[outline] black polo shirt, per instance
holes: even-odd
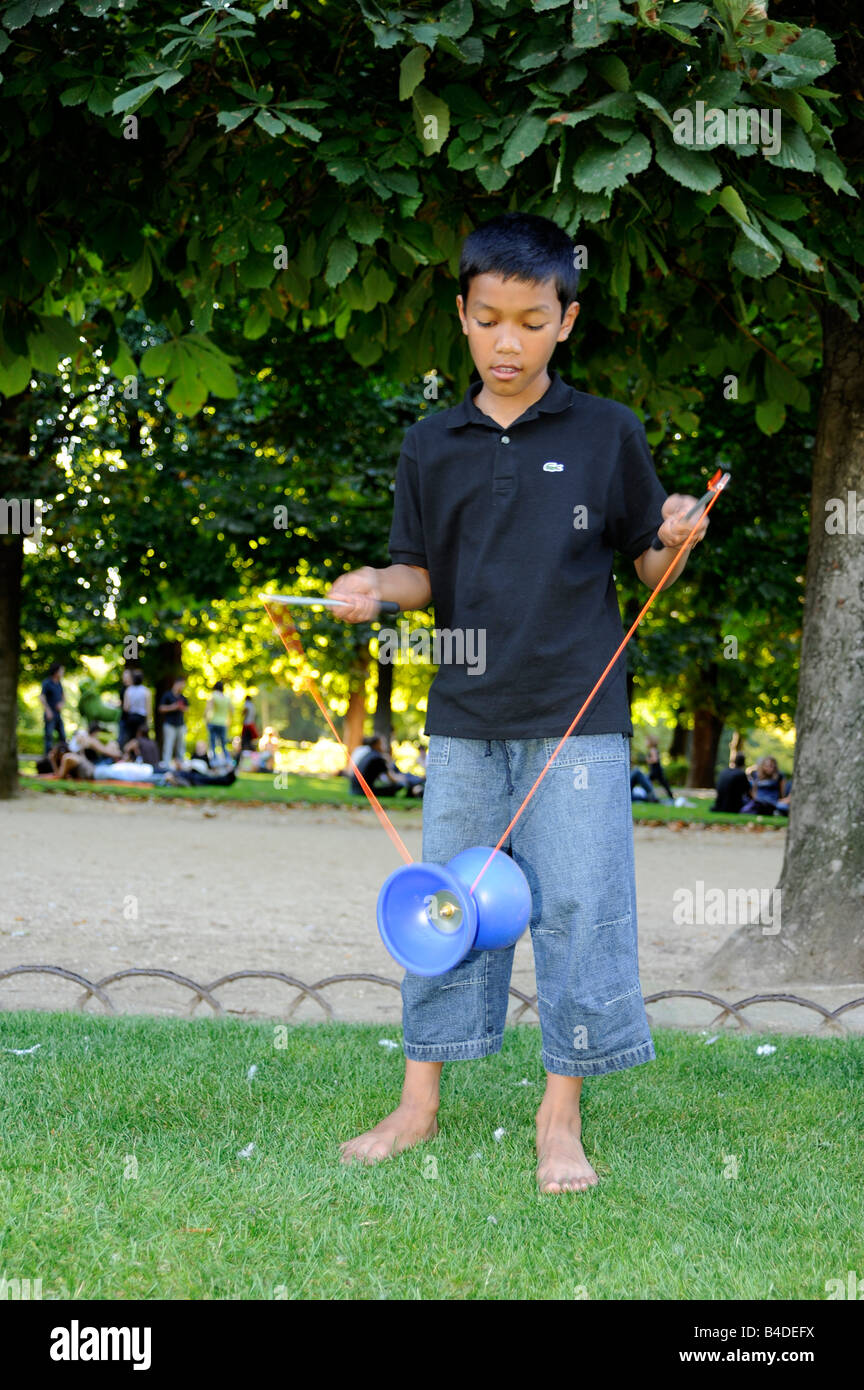
[[[612,573],[615,550],[631,561],[648,549],[661,523],[666,492],[658,479],[641,421],[626,405],[574,390],[552,368],[546,393],[505,429],[478,408],[473,399],[482,383],[472,383],[460,404],[419,421],[406,431],[400,456],[389,545],[392,562],[421,566],[429,571],[437,630],[475,629],[462,664],[442,660],[430,690],[425,733],[487,739],[561,737],[624,636]],[[632,732],[626,693],[626,656],[623,652],[574,733]],[[453,639],[442,637],[442,652],[460,655]],[[478,656],[485,640],[485,671]]]

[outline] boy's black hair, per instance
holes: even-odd
[[[737,753],[734,760],[736,769],[738,768],[746,766],[746,756],[742,753]]]
[[[500,274],[504,279],[515,278],[531,284],[554,279],[563,317],[570,304],[578,298],[579,269],[575,265],[575,247],[571,238],[550,219],[534,214],[508,212],[480,225],[467,236],[463,244],[459,268],[459,283],[463,304],[467,304],[470,282],[473,277],[485,273]]]
[[[62,663],[58,662],[55,662],[50,665],[49,670],[49,678],[52,678],[58,673],[62,666]]]
[[[144,680],[143,672],[139,669],[135,669],[132,674],[132,683],[137,686],[143,684]]]

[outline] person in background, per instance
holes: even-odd
[[[205,711],[205,718],[210,744],[210,751],[213,761],[229,762],[229,757],[227,742],[228,727],[231,716],[231,705],[228,697],[224,692],[224,683],[220,680],[215,683]],[[222,756],[217,760],[217,744],[221,744]]]
[[[256,724],[256,709],[251,693],[247,691],[243,704],[242,712],[241,750],[252,750],[259,738],[259,734]]]
[[[654,736],[646,737],[648,774],[651,784],[660,783],[670,800],[674,802],[674,793],[669,784],[662,766],[658,742]]]
[[[128,722],[125,707],[125,699],[127,690],[131,687],[132,683],[133,668],[125,665],[121,673],[120,708],[117,739],[121,747],[133,737],[134,727]]]
[[[122,726],[118,733],[118,741],[122,748],[134,738],[137,730],[142,722],[149,724],[152,718],[151,695],[144,683],[143,673],[138,668],[130,672],[130,680],[124,692],[122,711]]]
[[[185,754],[185,737],[186,733],[185,712],[189,707],[183,691],[186,682],[184,676],[173,681],[171,688],[162,695],[159,704],[159,709],[163,717],[163,763],[179,766]]]
[[[409,797],[423,797],[426,779],[425,775],[421,776],[414,773],[400,770],[393,757],[392,744],[386,744],[382,741],[384,755],[386,759],[388,772],[395,776],[400,785],[406,788]]]
[[[73,752],[64,740],[60,740],[51,750],[45,758],[37,762],[37,772],[48,773],[57,779],[93,780],[94,776],[94,763],[86,757],[83,752]]]
[[[717,780],[717,796],[711,808],[711,813],[739,813],[744,802],[749,796],[750,784],[745,770],[746,760],[744,753],[737,753],[734,760],[734,765],[721,772]]]
[[[359,770],[369,787],[374,790],[377,797],[396,795],[403,785],[399,776],[388,765],[383,738],[378,735],[372,735],[365,738],[360,746],[351,752],[353,767],[350,763],[345,771],[349,779],[350,790],[353,795],[365,795],[364,791],[355,771],[355,767]]]
[[[40,702],[43,707],[44,733],[44,752],[46,757],[51,753],[55,732],[60,743],[66,744],[66,736],[61,712],[65,699],[62,683],[65,668],[59,663],[51,663],[48,675],[43,681],[40,692]]]
[[[788,788],[785,780],[780,772],[775,758],[768,756],[757,761],[753,776],[750,780],[750,796],[741,807],[743,813],[774,815],[779,801],[786,800]]]
[[[149,735],[149,725],[143,721],[138,727],[134,737],[126,746],[124,750],[125,756],[132,760],[140,759],[143,763],[148,764],[158,771],[163,769],[163,765],[160,759],[158,745]]]

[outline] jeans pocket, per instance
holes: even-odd
[[[429,737],[426,763],[426,767],[446,765],[450,760],[451,736],[433,735]]]

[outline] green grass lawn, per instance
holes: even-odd
[[[272,775],[240,773],[232,787],[202,787],[178,788],[118,783],[95,785],[75,780],[53,780],[26,773],[21,775],[21,788],[43,791],[48,794],[67,793],[88,796],[116,795],[141,799],[179,799],[221,802],[354,805],[362,808],[367,805],[365,797],[351,796],[345,778],[295,774],[281,774],[285,785],[277,788]],[[710,814],[711,799],[701,799],[694,806],[678,808],[664,804],[633,803],[633,817],[636,822],[684,822],[742,824],[753,821],[767,829],[776,830],[787,826],[786,817]],[[421,799],[401,796],[395,799],[389,797],[382,803],[388,811],[410,809],[414,814],[422,805]]]
[[[537,1028],[509,1028],[502,1055],[445,1069],[442,1132],[434,1142],[373,1168],[341,1168],[336,1143],[379,1118],[398,1096],[403,1055],[379,1045],[380,1037],[399,1038],[393,1027],[339,1024],[292,1026],[279,1035],[272,1024],[0,1012],[0,1048],[41,1047],[26,1057],[0,1051],[0,1274],[43,1281],[43,1297],[178,1299],[643,1299],[825,1299],[825,1281],[864,1271],[864,1189],[860,1143],[864,1111],[864,1041],[773,1036],[776,1053],[757,1057],[758,1037],[723,1035],[709,1047],[699,1034],[656,1029],[657,1061],[585,1083],[586,1150],[602,1177],[588,1193],[540,1197],[533,1182],[532,1117],[542,1089]]]

